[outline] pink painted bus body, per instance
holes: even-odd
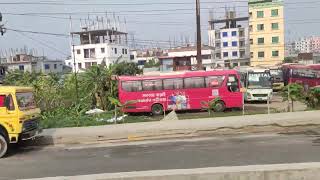
[[[135,103],[128,106],[124,111],[129,113],[146,112],[152,112],[152,106],[156,104],[161,104],[164,111],[173,110],[199,110],[203,109],[201,102],[204,101],[208,102],[218,97],[220,97],[226,108],[242,108],[243,104],[243,95],[240,91],[241,87],[240,78],[239,74],[234,70],[214,70],[216,71],[196,72],[186,72],[182,74],[175,75],[153,76],[123,76],[119,77],[119,84],[118,88],[119,92],[119,98],[121,103],[125,103],[129,101],[135,101]]]

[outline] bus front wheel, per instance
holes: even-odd
[[[6,155],[8,148],[8,143],[7,139],[4,135],[0,133],[0,158],[1,158]]]
[[[224,102],[222,101],[220,101],[216,103],[214,110],[216,112],[224,112],[226,108],[226,106]]]
[[[152,107],[152,115],[162,115],[164,113],[163,106],[160,104],[154,104]]]

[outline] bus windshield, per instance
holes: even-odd
[[[259,89],[272,88],[271,76],[270,73],[248,73],[248,80],[247,84],[248,89]]]
[[[20,110],[27,110],[36,108],[36,106],[33,94],[32,92],[28,92],[24,93],[16,93],[16,95],[18,103]]]

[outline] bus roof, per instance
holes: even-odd
[[[0,86],[0,93],[9,93],[24,92],[32,92],[33,90],[33,88],[32,87],[28,87],[12,86]]]
[[[144,80],[163,79],[170,79],[188,77],[192,77],[211,76],[220,76],[232,74],[238,74],[237,71],[233,70],[215,70],[211,71],[193,71],[185,72],[180,74],[172,75],[167,75],[149,76],[121,76],[120,75],[119,80],[124,81]]]
[[[309,69],[320,70],[320,64],[312,64],[308,65],[298,64],[284,64],[283,66],[284,68],[297,69]]]

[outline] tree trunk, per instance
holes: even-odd
[[[294,101],[292,99],[291,104],[291,108],[292,108],[291,112],[294,112]]]

